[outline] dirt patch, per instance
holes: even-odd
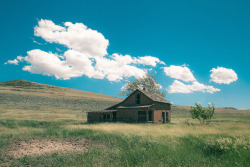
[[[89,149],[87,148],[92,145],[92,141],[90,140],[85,139],[77,140],[74,139],[70,140],[48,139],[39,140],[37,139],[31,139],[33,140],[25,141],[16,141],[11,143],[10,147],[6,150],[5,149],[6,156],[13,157],[11,158],[17,159],[21,158],[24,156],[37,156],[46,155],[58,152],[58,153],[81,152],[85,152]]]

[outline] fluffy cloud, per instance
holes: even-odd
[[[111,81],[116,81],[120,80],[124,77],[132,77],[130,76],[138,77],[142,77],[145,75],[145,71],[142,69],[138,68],[130,64],[133,63],[133,60],[131,56],[127,55],[124,56],[116,54],[113,54],[110,59],[104,57],[102,58],[96,58],[96,69],[103,72],[106,77],[107,75],[107,79]]]
[[[154,67],[158,64],[157,63],[165,65],[165,63],[164,62],[159,60],[160,59],[155,57],[149,56],[145,56],[143,57],[139,57],[139,58],[135,60],[138,64],[149,65]]]
[[[142,69],[136,66],[140,64],[154,67],[158,64],[166,64],[155,57],[147,56],[136,58],[129,55],[120,55],[116,53],[109,55],[107,53],[107,49],[109,42],[102,34],[89,28],[85,25],[81,23],[74,23],[66,22],[63,26],[57,25],[50,20],[45,20],[41,19],[38,24],[34,29],[34,35],[41,37],[48,42],[61,44],[69,48],[62,56],[55,53],[42,51],[43,50],[37,49],[31,50],[27,52],[27,56],[23,57],[18,57],[14,60],[9,60],[6,64],[17,64],[22,61],[28,64],[22,68],[24,71],[28,71],[32,73],[50,76],[54,76],[58,79],[69,79],[73,77],[79,77],[84,75],[90,78],[94,78],[101,79],[106,78],[110,81],[118,81],[128,77],[140,77],[144,76],[147,69]]]
[[[188,85],[185,84],[177,80],[175,80],[172,85],[169,86],[168,92],[171,93],[193,93],[194,91],[198,91],[212,93],[219,91],[221,90],[216,88],[215,88],[212,86],[208,86],[200,83],[196,81],[195,80],[192,84]]]
[[[164,67],[164,71],[166,75],[172,78],[179,79],[185,81],[185,82],[194,81],[196,80],[189,68],[185,66],[178,66],[172,65],[169,67]]]
[[[211,81],[216,82],[214,83],[225,84],[230,84],[232,82],[236,81],[238,79],[237,75],[234,70],[225,68],[223,67],[219,67],[215,68],[212,68],[210,76],[211,77]]]
[[[9,60],[3,64],[11,64],[18,65],[19,63],[20,62],[16,59],[12,60]]]
[[[64,26],[60,26],[56,25],[50,20],[45,20],[41,19],[38,23],[38,27],[37,25],[34,30],[34,35],[37,36],[41,37],[48,42],[52,43],[53,42],[61,44],[66,46],[71,49],[82,52],[91,57],[101,57],[106,55],[107,53],[107,48],[109,44],[109,41],[100,33],[87,27],[87,26],[81,23],[77,23],[73,24],[74,23],[68,22],[64,23]]]
[[[133,61],[132,57],[128,55],[122,56],[124,55],[113,54],[110,59],[103,57],[98,58],[94,59],[91,59],[83,53],[78,51],[72,50],[67,50],[63,55],[59,55],[49,52],[50,53],[37,49],[26,52],[29,54],[25,57],[22,57],[21,61],[26,61],[29,65],[24,66],[23,69],[24,71],[28,71],[35,74],[40,74],[50,76],[54,76],[58,79],[62,79],[66,80],[74,77],[78,77],[84,75],[88,76],[90,78],[102,79],[105,77],[110,81],[117,81],[123,79],[123,77],[130,77],[132,76],[137,77],[141,77],[145,75],[145,71],[134,66],[130,65]],[[95,66],[92,65],[95,63]]]
[[[23,57],[21,56],[17,56],[17,58],[13,60],[9,60],[3,64],[11,64],[18,65],[21,60],[22,62]]]
[[[24,66],[23,69],[24,71],[28,71],[32,73],[45,75],[50,76],[54,76],[58,79],[69,79],[73,77],[78,77],[84,75],[88,76],[90,78],[100,78],[100,79],[104,78],[104,75],[100,72],[95,70],[93,66],[92,67],[92,63],[86,55],[80,52],[72,50],[69,50],[64,53],[64,55],[59,55],[42,51],[38,49],[34,50],[32,50],[27,52],[27,56],[23,58],[29,65]]]

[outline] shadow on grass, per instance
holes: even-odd
[[[21,120],[7,119],[3,119],[1,120],[0,121],[0,126],[6,127],[8,128],[15,129],[19,127],[24,127],[41,128],[47,128],[53,126],[59,126],[60,124],[61,123],[51,122],[43,121],[27,120]]]

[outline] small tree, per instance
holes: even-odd
[[[191,106],[191,110],[190,111],[193,119],[197,119],[199,120],[201,125],[205,124],[208,125],[210,124],[212,117],[214,113],[215,108],[213,104],[211,106],[209,103],[207,108],[203,108],[200,104],[196,103],[195,104],[196,105],[195,107]]]
[[[126,83],[122,89],[122,91],[119,95],[123,96],[127,96],[133,92],[134,90],[138,89],[143,90],[141,89],[145,88],[147,92],[154,93],[161,95],[163,97],[165,97],[166,93],[166,91],[160,91],[161,87],[161,85],[156,81],[155,80],[155,75],[151,75],[147,73],[144,77],[139,78],[135,78],[133,81],[128,81],[130,82]]]

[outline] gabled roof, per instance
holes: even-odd
[[[154,93],[151,93],[144,90],[136,89],[135,91],[131,93],[128,97],[121,102],[114,105],[105,109],[106,110],[110,110],[114,108],[115,108],[121,104],[127,99],[131,96],[137,91],[139,91],[149,98],[150,99],[155,102],[166,103],[171,104],[171,103],[158,94]]]
[[[171,103],[158,94],[154,93],[151,93],[144,90],[142,90],[136,89],[138,90],[144,94],[145,95],[152,100],[156,102],[168,103],[171,104]]]

